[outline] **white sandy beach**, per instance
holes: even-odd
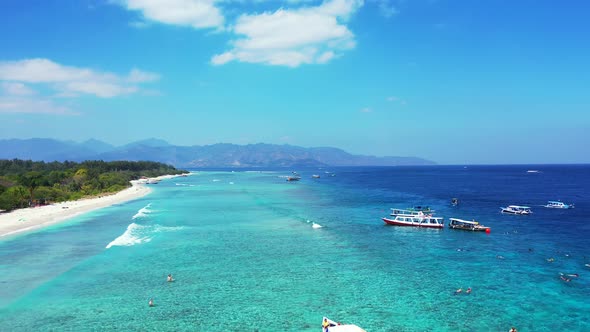
[[[16,210],[9,213],[4,213],[0,214],[0,238],[6,236],[34,230],[58,223],[91,211],[109,206],[143,197],[151,192],[151,188],[147,185],[138,181],[131,181],[132,187],[126,189],[114,194],[98,197],[57,203],[50,205]],[[166,175],[155,178],[160,180],[176,177],[176,175]]]

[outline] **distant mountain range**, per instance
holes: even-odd
[[[289,145],[259,144],[239,145],[222,143],[202,146],[176,146],[160,139],[147,139],[117,147],[95,139],[91,139],[81,143],[42,138],[12,139],[0,140],[0,159],[20,159],[40,161],[64,161],[103,160],[107,161],[122,160],[136,161],[143,160],[161,162],[184,168],[196,167],[275,167],[340,166],[394,166],[417,165],[435,165],[433,161],[415,157],[380,157],[360,155],[353,155],[340,149],[327,147],[307,148]]]

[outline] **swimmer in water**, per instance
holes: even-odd
[[[456,295],[459,294],[463,291],[462,288],[460,288],[456,290],[454,294]]]
[[[174,280],[172,276],[171,275],[170,273],[167,278],[167,282],[173,282]]]
[[[555,260],[555,259],[551,257],[552,258],[548,258],[547,261],[550,262],[554,262]]]
[[[154,302],[153,299],[150,299],[148,303],[149,307],[153,307],[154,306]]]
[[[569,278],[567,278],[562,275],[561,274],[560,279],[566,282],[570,282],[572,280]]]
[[[470,294],[472,290],[470,287],[466,290],[467,295],[468,294]]]
[[[505,259],[505,257],[500,255],[497,255],[496,258],[499,259]]]

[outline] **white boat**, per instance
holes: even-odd
[[[440,217],[435,217],[421,213],[422,214],[416,215],[409,214],[407,215],[403,214],[399,214],[394,217],[396,218],[381,218],[385,223],[389,225],[400,226],[411,226],[415,227],[436,228],[444,228],[444,218]]]
[[[390,215],[392,216],[403,215],[417,215],[415,216],[426,214],[434,214],[435,210],[432,210],[428,207],[424,207],[419,206],[415,207],[406,209],[402,209],[392,208],[391,211]]]
[[[501,207],[501,211],[502,213],[506,213],[520,215],[528,215],[533,213],[530,207],[526,206],[511,205],[507,207]]]
[[[574,208],[574,204],[566,204],[562,202],[558,201],[548,201],[548,204],[544,206],[547,208],[551,208],[566,209]]]
[[[331,320],[326,317],[323,317],[322,324],[322,332],[365,332],[367,331],[363,329],[356,325],[352,324],[342,324]]]
[[[312,178],[320,178],[320,175],[314,174],[313,176],[312,174]]]
[[[400,209],[392,208],[391,211],[390,216],[394,216],[393,217],[400,215],[410,215],[417,216],[423,214],[423,212],[406,209]]]
[[[472,221],[464,220],[456,218],[451,218],[450,217],[448,226],[452,229],[466,230],[473,231],[481,231],[490,232],[488,231],[492,229],[489,227],[487,227],[474,220]]]
[[[146,183],[149,184],[157,184],[161,181],[159,179],[151,178],[149,179],[148,179]]]

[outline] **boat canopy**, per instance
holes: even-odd
[[[461,223],[466,224],[479,225],[479,222],[475,221],[476,220],[470,221],[454,218],[450,218],[449,220],[452,222]]]
[[[526,206],[510,205],[509,208],[520,209],[530,209],[530,207]]]

